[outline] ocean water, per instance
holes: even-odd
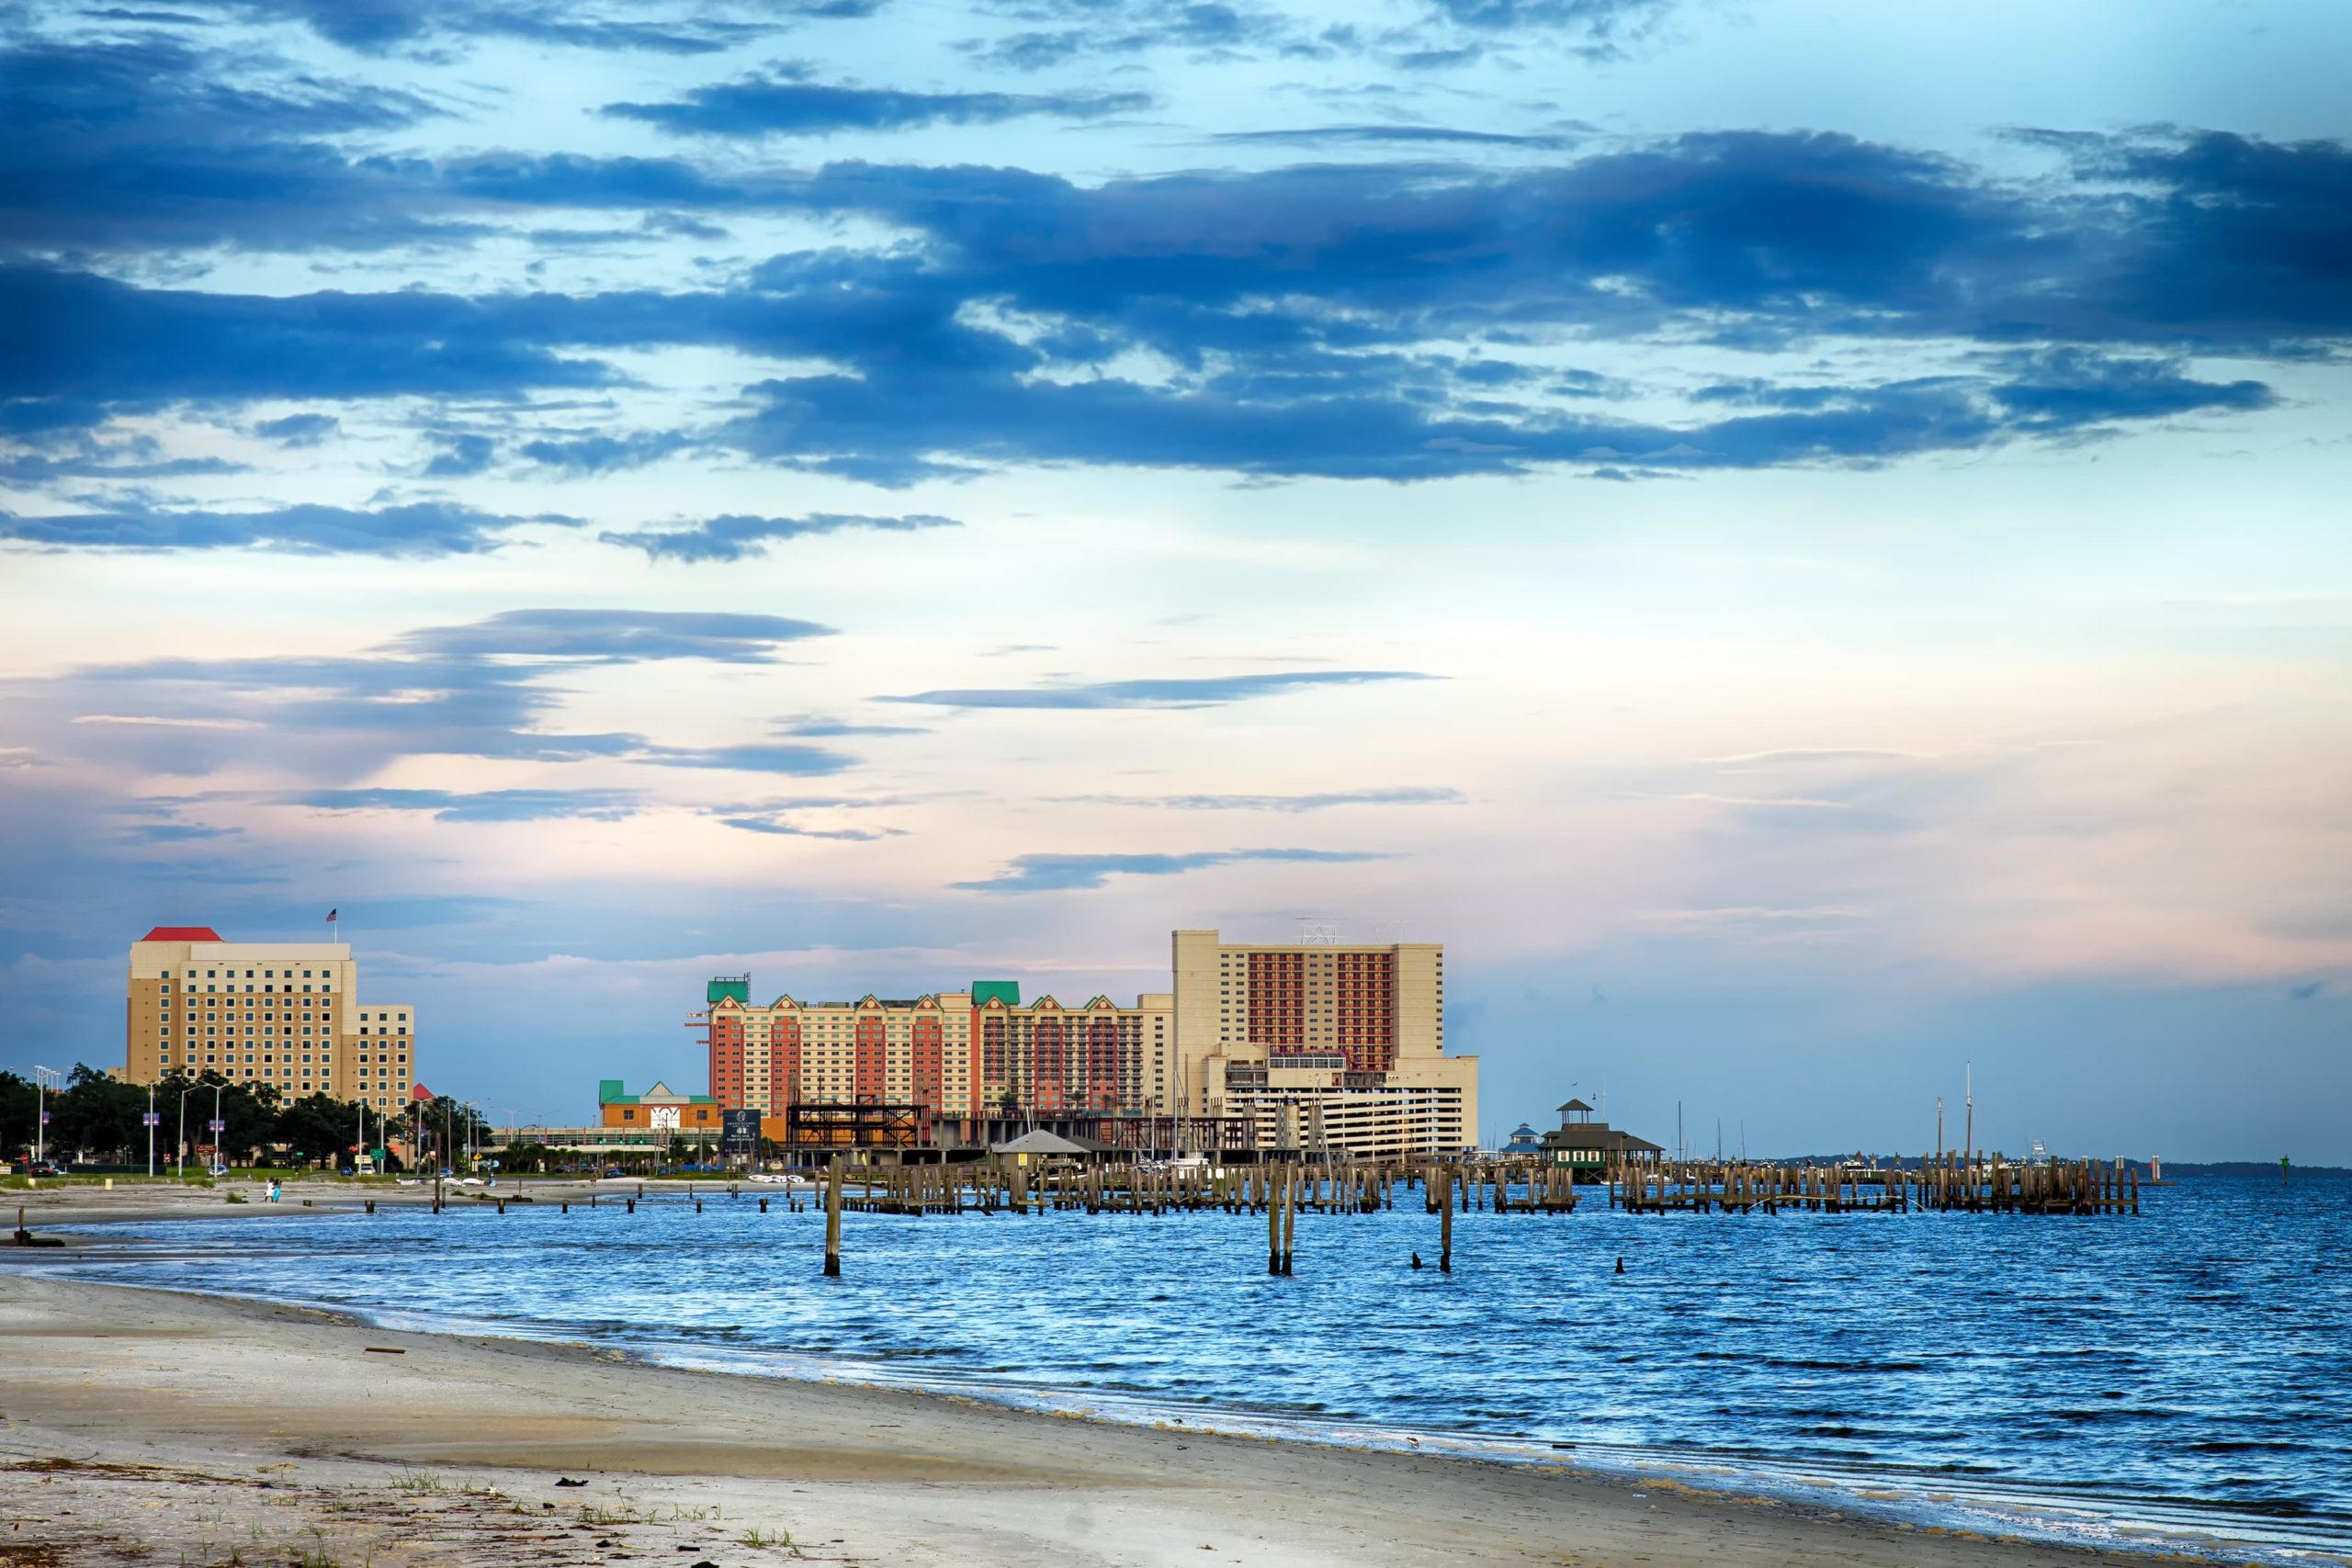
[[[1295,1275],[1268,1277],[1262,1216],[845,1216],[845,1277],[820,1279],[821,1213],[756,1213],[758,1191],[606,1206],[277,1216],[101,1227],[119,1247],[60,1265],[91,1278],[332,1305],[385,1324],[604,1341],[688,1364],[946,1388],[1104,1416],[1642,1471],[1959,1525],[2123,1545],[2226,1539],[2275,1560],[2352,1554],[2352,1179],[2197,1178],[2145,1191],[2139,1219],[1931,1215],[1624,1216],[1587,1201],[1573,1216],[1456,1214],[1454,1272],[1436,1271],[1437,1224],[1413,1195],[1378,1215],[1299,1215]]]

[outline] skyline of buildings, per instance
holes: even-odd
[[[1443,1055],[1443,951],[1441,943],[1226,942],[1214,929],[1171,932],[1171,987],[1124,1006],[1099,993],[1072,1007],[1047,994],[1022,1003],[1018,981],[996,979],[904,998],[803,999],[784,992],[765,1005],[751,1001],[751,976],[714,976],[688,1025],[703,1028],[711,1092],[722,1107],[784,1116],[793,1105],[910,1105],[967,1142],[987,1142],[990,1126],[1058,1121],[1108,1129],[1121,1118],[1157,1122],[1147,1141],[1171,1146],[1235,1135],[1218,1125],[1242,1122],[1257,1147],[1323,1147],[1368,1155],[1453,1150],[1476,1144],[1477,1057]]]

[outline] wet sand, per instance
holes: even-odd
[[[1228,1438],[1036,1415],[947,1396],[662,1368],[593,1347],[369,1329],[331,1313],[81,1283],[45,1275],[31,1250],[0,1248],[0,1568],[121,1563],[339,1568],[671,1562],[682,1568],[746,1568],[794,1560],[918,1564],[1543,1564],[1740,1568],[1752,1564],[1961,1565],[2145,1562],[2148,1558],[1971,1537],[1580,1472]],[[120,1191],[44,1205],[34,1224],[224,1209],[217,1191],[198,1205]]]

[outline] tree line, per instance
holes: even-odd
[[[224,1127],[218,1143],[232,1163],[254,1164],[266,1156],[283,1156],[303,1165],[339,1163],[357,1146],[364,1111],[368,1147],[383,1147],[387,1132],[382,1111],[318,1092],[286,1098],[274,1084],[233,1082],[209,1071],[195,1076],[174,1072],[153,1085],[152,1105],[161,1117],[153,1145],[159,1166],[175,1160],[184,1096],[187,1145],[190,1150],[213,1147],[216,1136],[209,1130],[216,1100]],[[0,1148],[11,1157],[28,1156],[35,1146],[38,1111],[45,1105],[50,1120],[40,1142],[48,1157],[62,1163],[143,1165],[149,1145],[143,1116],[151,1107],[149,1086],[120,1081],[103,1069],[77,1064],[60,1090],[42,1094],[31,1079],[0,1069]],[[441,1156],[493,1142],[489,1126],[476,1106],[437,1096],[394,1120],[390,1131],[425,1127],[424,1145]]]

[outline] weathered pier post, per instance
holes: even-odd
[[[1298,1181],[1295,1173],[1285,1190],[1282,1253],[1282,1273],[1286,1276],[1293,1274],[1295,1225],[1298,1205]]]
[[[843,1175],[842,1156],[836,1154],[830,1158],[826,1199],[826,1224],[822,1276],[828,1278],[841,1277],[841,1250]]]
[[[1272,1187],[1268,1185],[1265,1189],[1266,1202],[1265,1207],[1269,1224],[1269,1275],[1279,1276],[1282,1272],[1282,1242],[1280,1204],[1275,1200]]]
[[[1451,1272],[1451,1242],[1453,1211],[1453,1172],[1449,1167],[1443,1173],[1440,1186],[1439,1208],[1441,1218],[1440,1269],[1443,1272]]]

